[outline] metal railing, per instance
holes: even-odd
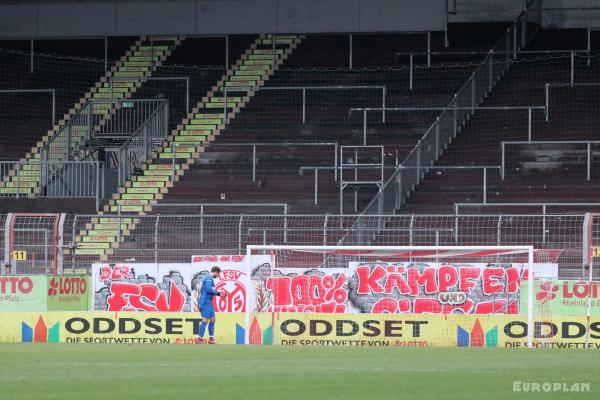
[[[177,170],[177,162],[176,153],[178,147],[193,147],[195,148],[202,147],[206,149],[212,148],[229,147],[244,147],[251,148],[252,152],[251,171],[252,181],[255,182],[258,175],[257,171],[257,167],[259,164],[258,148],[264,147],[281,148],[306,147],[333,147],[334,153],[332,159],[334,163],[334,167],[338,165],[338,151],[339,145],[335,142],[319,142],[277,143],[276,142],[270,143],[214,143],[200,144],[193,142],[171,142],[169,146],[172,152],[172,158],[171,162],[172,170],[172,180],[174,180]],[[337,170],[335,176],[337,181]]]
[[[454,208],[455,221],[454,226],[454,233],[455,241],[459,241],[459,217],[471,217],[473,214],[460,214],[460,208],[484,208],[488,210],[495,208],[503,209],[518,208],[529,211],[541,209],[541,214],[537,214],[541,219],[541,224],[539,232],[542,244],[548,242],[549,233],[548,229],[549,223],[553,220],[560,221],[561,216],[568,217],[575,215],[574,209],[581,209],[578,215],[582,216],[593,209],[600,209],[600,203],[588,203],[584,202],[576,203],[554,203],[550,202],[546,203],[527,202],[525,203],[455,203]],[[498,226],[498,243],[500,243],[500,230],[503,220],[508,222],[514,213],[504,214],[497,214]],[[562,214],[548,212],[549,207],[551,209],[567,209],[566,213]]]
[[[105,197],[105,171],[103,162],[91,161],[25,160],[27,161],[0,161],[0,170],[3,174],[4,178],[0,185],[5,190],[0,191],[0,197],[18,197],[33,195],[37,197],[52,198],[60,197],[75,198],[95,198],[97,210],[101,202]],[[6,190],[7,188],[16,190]]]
[[[488,178],[490,174],[488,171],[496,171],[500,172],[501,168],[500,166],[437,166],[423,167],[419,166],[413,167],[400,165],[399,168],[407,171],[406,174],[414,174],[421,177],[421,179],[430,171],[465,172],[463,171],[481,170],[482,174],[481,189],[482,200],[484,204],[487,203],[488,182]],[[399,194],[399,201],[403,203],[404,201],[404,196],[408,196],[412,190],[411,188],[405,189],[402,182],[403,174],[399,174],[398,188]]]
[[[532,213],[526,215],[511,213],[505,214],[457,215],[381,215],[358,217],[353,215],[237,214],[206,214],[202,215],[196,211],[176,214],[156,214],[136,216],[139,221],[127,246],[117,250],[109,258],[109,262],[121,262],[133,258],[138,262],[188,262],[193,254],[242,254],[247,244],[274,244],[321,245],[335,245],[344,241],[349,245],[360,245],[366,243],[377,245],[510,245],[528,243],[542,249],[559,249],[562,255],[561,263],[568,263],[571,268],[581,268],[582,252],[582,232],[584,228],[584,214],[541,215]],[[97,215],[69,217],[65,223],[64,228],[65,243],[69,243]],[[97,262],[97,256],[74,255],[65,261],[65,265],[89,267],[92,262]],[[382,228],[377,227],[378,220],[386,221]],[[359,225],[356,221],[365,222]]]
[[[190,78],[186,76],[184,77],[144,77],[140,78],[124,77],[113,77],[109,78],[109,94],[111,101],[113,98],[113,88],[118,86],[118,82],[130,82],[134,83],[140,82],[140,84],[149,81],[183,81],[185,84],[185,105],[186,113],[190,113]]]
[[[527,110],[528,114],[528,137],[531,141],[532,133],[532,111],[537,110],[544,111],[546,115],[548,115],[546,106],[477,106],[475,97],[473,96],[470,106],[462,107],[404,107],[382,108],[350,108],[350,114],[353,112],[363,112],[363,145],[366,146],[368,129],[367,122],[367,112],[382,112],[383,115],[386,112],[407,112],[411,113],[418,112],[444,111],[453,110],[456,116],[456,111],[469,111],[473,113],[476,111],[498,111],[521,110]],[[436,148],[439,155],[439,136],[436,136]],[[455,120],[453,125],[456,130],[459,126]],[[456,136],[457,132],[453,132],[453,135]]]
[[[94,124],[94,128],[89,131],[88,139],[92,140],[125,140],[139,132],[148,123],[158,118],[164,121],[165,127],[168,122],[168,99],[122,99],[120,100],[91,100],[92,109],[99,108],[108,110],[108,113],[95,113],[96,119]]]
[[[474,113],[473,108],[480,105],[508,69],[516,57],[516,51],[526,44],[526,35],[522,36],[521,44],[518,44],[517,38],[526,25],[521,23],[526,20],[526,13],[522,12],[494,47],[480,64],[442,112],[402,163],[403,167],[411,167],[432,166],[438,159],[441,150],[447,146]],[[396,172],[389,178],[382,189],[362,212],[356,224],[363,225],[368,221],[361,222],[362,216],[378,214],[394,213],[403,203],[404,196],[399,191],[399,180],[398,175],[406,169],[398,168]],[[403,181],[403,185],[411,191],[420,183],[422,175],[415,175]],[[367,222],[376,222],[378,229],[383,225],[381,217]],[[497,51],[504,51],[500,58],[504,59],[505,63],[497,63],[498,58]],[[347,236],[342,242],[353,239]],[[467,110],[458,110],[465,107]]]
[[[41,150],[41,159],[47,161],[69,161],[80,157],[80,151],[91,143],[92,139],[125,139],[135,132],[154,114],[157,109],[163,109],[168,100],[162,99],[157,100],[133,99],[124,100],[90,100],[68,120],[62,128],[52,137],[48,141]]]
[[[0,162],[0,189],[0,196],[3,197],[13,196],[18,198],[22,195],[26,195],[31,192],[27,189],[30,186],[24,182],[26,181],[21,182],[21,176],[20,172],[22,167],[22,162],[18,160],[4,160]],[[16,178],[11,180],[12,175]]]
[[[162,143],[169,133],[168,124],[168,102],[162,102],[147,118],[125,142],[118,150],[118,163],[117,167],[118,173],[118,186],[122,186],[135,173],[141,170],[142,164],[148,160],[154,148]]]
[[[545,99],[546,117],[546,121],[550,120],[549,119],[550,101],[550,87],[566,87],[570,88],[579,87],[593,87],[600,86],[600,82],[581,82],[577,83],[573,82],[573,72],[571,78],[571,83],[563,83],[559,82],[555,83],[545,83]]]
[[[204,242],[205,234],[204,223],[205,217],[219,215],[232,215],[231,213],[219,212],[219,210],[225,210],[238,209],[239,221],[239,231],[237,243],[242,244],[242,227],[244,220],[244,216],[251,216],[255,210],[281,209],[281,215],[283,219],[283,242],[287,243],[287,218],[289,207],[287,203],[224,203],[161,203],[153,205],[152,208],[157,212],[155,228],[158,229],[158,224],[161,217],[175,216],[186,215],[191,212],[199,219],[198,232],[200,244]],[[121,218],[120,206],[118,206],[117,218]],[[207,212],[213,208],[213,212]],[[243,247],[239,247],[240,252]],[[173,211],[172,215],[170,211]]]
[[[370,90],[381,91],[381,107],[385,109],[386,105],[387,90],[386,86],[380,85],[325,85],[321,86],[282,86],[278,87],[272,86],[258,86],[238,88],[229,88],[225,87],[223,90],[224,96],[224,104],[223,111],[224,121],[227,121],[228,109],[228,93],[244,91],[252,92],[267,91],[300,91],[302,95],[302,107],[301,112],[302,118],[302,123],[306,123],[306,110],[307,104],[306,95],[307,91],[331,91],[364,90]],[[385,122],[385,113],[382,113],[382,122]]]
[[[569,145],[585,145],[585,148],[580,150],[571,149],[570,154],[579,154],[584,156],[586,160],[586,178],[589,182],[591,179],[591,174],[593,159],[592,145],[599,145],[600,141],[501,141],[501,177],[504,181],[506,170],[506,146],[540,146],[551,145],[552,148],[556,148],[560,146]],[[567,163],[564,161],[560,161],[560,160],[555,163]],[[563,153],[568,153],[566,149]]]
[[[358,146],[346,145],[340,147],[339,168],[339,213],[344,214],[344,192],[346,188],[371,187],[376,187],[379,192],[381,191],[385,180],[385,155],[384,146]],[[358,204],[357,191],[354,189],[354,212],[358,211]],[[351,173],[344,175],[344,170],[351,171]]]
[[[431,166],[438,159],[441,149],[445,148],[474,113],[473,109],[481,103],[493,89],[498,81],[510,66],[515,56],[510,51],[519,49],[517,42],[517,32],[520,28],[520,22],[525,14],[521,14],[473,73],[442,112],[402,163],[406,167]],[[362,214],[383,214],[393,211],[403,204],[397,196],[398,190],[398,175],[403,169],[399,168],[395,174],[386,182],[383,189],[364,210]],[[412,189],[419,185],[422,178],[421,176],[414,176],[404,181],[404,186]],[[495,63],[497,55],[493,52],[505,50],[504,56],[506,63],[500,64]]]
[[[40,176],[40,183],[37,195],[44,197],[65,197],[72,198],[74,197],[87,198],[91,197],[96,198],[96,207],[98,210],[100,201],[104,198],[104,163],[97,161],[42,161],[39,168]]]
[[[547,212],[549,208],[553,209],[566,208],[568,213],[573,213],[573,209],[579,208],[584,209],[580,212],[587,212],[591,208],[600,209],[600,203],[578,202],[515,202],[507,203],[502,202],[498,203],[454,203],[454,214],[459,217],[461,208],[485,208],[489,209],[496,208],[514,208],[516,207],[524,209],[541,209],[541,215],[544,216],[551,214],[558,214],[555,212],[551,213]]]
[[[75,159],[81,145],[89,135],[94,125],[92,120],[94,120],[92,103],[88,102],[69,119],[59,131],[52,136],[40,151],[40,159],[48,161],[69,161]]]

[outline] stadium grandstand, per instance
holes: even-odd
[[[396,346],[483,347],[555,347],[575,336],[537,336],[546,323],[563,330],[569,315],[586,331],[583,348],[600,348],[597,293],[600,270],[593,262],[600,256],[600,183],[600,8],[594,1],[448,0],[401,1],[381,0],[115,1],[54,1],[0,1],[0,279],[45,279],[43,307],[17,304],[0,285],[0,331],[11,324],[7,312],[35,312],[40,317],[19,316],[18,341],[84,341],[103,336],[95,332],[79,339],[71,319],[51,313],[85,311],[111,321],[108,312],[152,311],[202,312],[198,296],[214,264],[221,266],[214,277],[230,297],[214,300],[218,312],[232,312],[231,333],[216,341],[233,344],[281,344],[327,344],[330,330],[349,337],[330,313],[482,315],[440,327],[430,339],[389,342]],[[534,383],[563,383],[600,384],[591,374],[573,375],[557,368],[554,375],[521,377]],[[82,278],[84,304],[56,305],[52,291],[61,290],[66,278],[69,285]],[[304,336],[312,314],[323,316],[325,333]],[[523,322],[507,321],[502,334],[490,314],[519,314]],[[552,303],[559,290],[581,297],[582,304]],[[513,384],[490,394],[490,398],[517,398]],[[311,278],[311,282],[291,289],[277,278]],[[435,268],[435,288],[424,293],[428,267]],[[593,371],[594,360],[583,354],[579,371]],[[399,283],[390,283],[395,273],[406,274],[406,293]],[[520,342],[506,340],[514,330],[526,326]],[[200,343],[196,325],[192,334],[175,339]],[[398,398],[382,388],[373,398]],[[477,276],[462,276],[468,266],[477,265]],[[291,311],[298,319],[275,322]],[[238,394],[219,391],[209,392],[233,399]],[[214,351],[211,358],[240,357]],[[370,276],[380,269],[385,285]],[[472,294],[469,279],[483,287]],[[411,282],[411,267],[423,274]],[[289,304],[279,297],[289,289]],[[328,303],[315,301],[322,291]],[[79,333],[94,325],[84,321]],[[451,361],[456,353],[439,354]],[[32,398],[48,398],[32,390]],[[285,330],[298,323],[295,334]]]

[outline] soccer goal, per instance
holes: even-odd
[[[312,345],[325,344],[358,345],[513,347],[548,347],[547,342],[558,341],[551,304],[538,301],[547,291],[547,282],[558,279],[558,250],[538,250],[530,246],[312,246],[251,245],[246,248],[250,282],[246,316],[246,343],[264,343]]]

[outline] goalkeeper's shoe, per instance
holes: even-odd
[[[206,344],[207,342],[207,340],[203,338],[198,338],[197,343],[200,344]]]
[[[216,342],[214,338],[215,337],[209,337],[208,342],[208,344],[216,344]]]

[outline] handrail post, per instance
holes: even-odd
[[[522,12],[523,17],[521,21],[521,48],[525,48],[527,41],[527,12],[526,3],[524,0],[524,8]]]
[[[71,157],[72,153],[72,143],[71,126],[67,126],[69,127],[66,127],[67,132],[67,136],[65,154],[65,161],[69,161]]]
[[[505,51],[505,55],[506,65],[504,66],[504,70],[506,70],[510,61],[510,28],[507,28],[506,32],[505,42],[506,46]]]
[[[99,210],[100,206],[100,166],[101,162],[95,161],[94,164],[96,168],[96,186],[95,190],[96,198],[96,210]]]
[[[453,137],[456,138],[458,132],[457,121],[457,108],[456,110],[457,104],[457,94],[454,94],[453,109]]]
[[[409,67],[409,90],[413,90],[413,55],[411,52],[410,56]]]
[[[144,127],[143,130],[142,144],[143,148],[144,159],[146,159],[148,156],[148,136],[147,127]]]
[[[329,214],[326,214],[324,218],[323,229],[323,245],[326,246],[327,244],[327,226]]]
[[[91,137],[93,128],[93,101],[89,99],[88,106],[88,128],[86,134],[86,139],[91,141]]]
[[[104,71],[107,71],[108,67],[108,38],[106,35],[104,38]]]
[[[574,83],[574,52],[571,52],[570,55],[570,82],[572,86]]]
[[[241,213],[238,225],[238,250],[242,251],[242,235],[243,219],[244,215],[242,214]]]
[[[30,41],[30,73],[33,73],[34,71],[34,41],[32,38]]]
[[[417,151],[417,164],[416,173],[417,171],[416,178],[416,184],[417,186],[420,182],[421,170],[421,141],[419,141],[416,147]]]
[[[190,82],[189,77],[186,77],[186,113],[189,113],[190,111]],[[167,105],[168,107],[168,102]]]
[[[166,138],[168,135],[168,128],[169,118],[168,120],[169,112],[169,106],[168,102],[165,102],[163,107],[162,108],[162,116],[164,124],[163,129],[164,129],[163,134],[159,137],[162,139]],[[188,105],[189,103],[189,97],[188,99]]]
[[[203,243],[204,241],[204,207],[202,204],[200,207],[200,242]]]
[[[587,145],[587,181],[590,181],[591,177],[591,142],[588,142]]]
[[[396,204],[395,210],[399,210],[400,208],[403,204],[403,173],[402,175],[403,170],[401,168],[398,170],[397,183]]]
[[[155,68],[154,67],[154,45],[153,36],[150,36],[150,44],[151,52],[150,50],[151,64],[151,69]]]
[[[511,28],[513,32],[513,60],[516,60],[517,56],[517,35],[516,24]]]
[[[459,228],[459,220],[458,209],[458,205],[455,204],[454,224],[454,242],[458,242]]]
[[[302,89],[302,123],[305,124],[306,122],[306,89],[304,86]]]
[[[488,85],[488,93],[492,93],[491,92],[493,88],[493,76],[494,58],[494,54],[493,50],[494,49],[490,50],[489,68]]]
[[[174,184],[175,181],[176,169],[176,159],[175,155],[177,146],[177,143],[173,143],[171,146],[172,156],[172,175],[171,180]]]
[[[56,123],[56,89],[52,89],[52,122],[53,130]]]
[[[314,168],[314,205],[318,205],[318,168]]]
[[[158,231],[159,225],[160,215],[159,213],[156,217],[154,225],[154,260],[155,264],[158,264]]]
[[[227,71],[229,67],[229,35],[225,35],[225,71]]]
[[[118,232],[117,240],[121,240],[122,233],[121,214],[121,203],[117,204],[117,217],[118,227],[117,234]]]
[[[497,245],[499,246],[501,243],[501,233],[502,219],[502,215],[500,215],[498,216],[497,229]]]
[[[505,175],[505,143],[503,140],[501,143],[501,179],[503,182]]]
[[[431,65],[431,33],[429,30],[427,33],[427,67],[430,67]]]
[[[274,69],[275,68],[276,52],[276,36],[274,32],[272,35],[272,67],[270,68]]]
[[[351,33],[349,36],[349,68],[350,70],[353,69],[353,36]]]
[[[252,147],[253,156],[252,159],[253,159],[252,166],[252,179],[254,183],[256,180],[256,144],[253,144]]]
[[[528,108],[528,141],[531,142],[532,140],[532,109],[530,108]]]
[[[483,203],[486,204],[487,202],[487,169],[485,166],[483,169]]]
[[[101,169],[101,200],[102,202],[105,198],[105,170],[102,164]]]
[[[590,66],[591,58],[591,30],[589,27],[587,30],[587,66]]]
[[[475,72],[473,72],[471,76],[471,115],[473,115],[475,111],[476,99],[476,85]]]
[[[543,228],[542,236],[542,240],[545,244],[546,240],[546,210],[545,205],[543,205],[543,209],[542,224],[542,230]]]
[[[382,91],[382,123],[385,123],[386,103],[386,88],[387,87],[383,86]]]
[[[227,96],[227,87],[226,85],[227,81],[225,81],[223,82],[224,88],[224,99],[223,118],[223,123],[226,124],[227,124],[227,103],[228,105]]]
[[[548,121],[549,119],[549,89],[550,85],[551,84],[547,83],[545,85],[545,120]]]
[[[335,143],[334,150],[335,151],[334,158],[334,180],[337,181],[338,179],[338,143]]]
[[[363,110],[363,145],[366,146],[367,144],[367,109]]]
[[[287,204],[288,203],[284,204],[284,243],[287,243],[288,231],[288,218],[287,220],[288,212],[288,206]]]
[[[20,169],[21,163],[21,161],[18,161],[16,167],[17,188],[16,191],[16,198],[19,199],[20,191],[20,173],[21,167]]]
[[[440,123],[440,119],[439,114],[436,118],[435,126],[436,124],[435,133],[435,157],[434,161],[437,161],[438,158],[440,153],[439,144],[440,146],[439,140]]]

